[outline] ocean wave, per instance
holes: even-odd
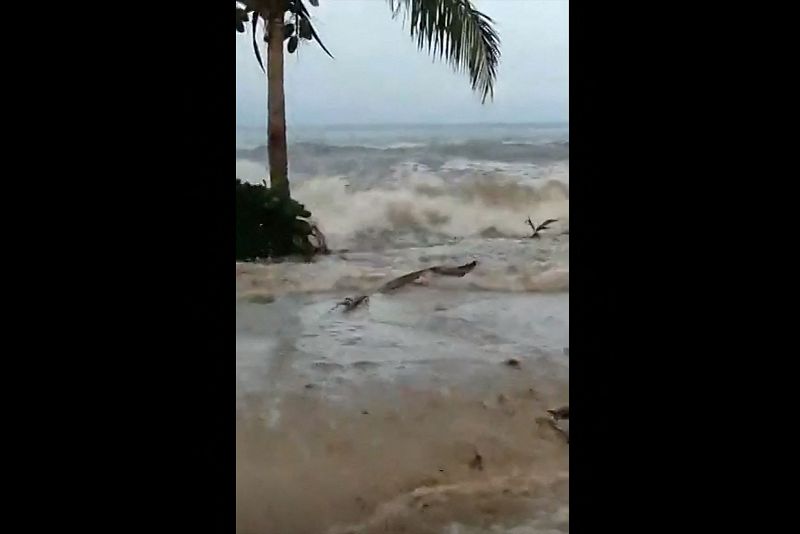
[[[438,277],[429,281],[433,287],[445,290],[508,292],[563,292],[569,290],[569,172],[568,161],[539,168],[534,177],[518,164],[508,164],[500,171],[483,171],[473,162],[452,160],[444,170],[435,171],[418,163],[397,165],[371,180],[363,175],[322,175],[299,177],[293,172],[292,195],[313,213],[312,220],[324,231],[331,249],[345,253],[321,258],[312,264],[283,263],[237,266],[238,295],[256,299],[295,293],[366,293],[393,277],[437,264],[461,264],[477,260],[480,267],[464,279],[448,280]],[[550,219],[558,219],[539,239],[528,239],[531,231],[525,221],[529,216],[535,223]]]
[[[453,185],[433,174],[415,174],[392,186],[369,189],[352,189],[348,180],[340,177],[321,177],[305,181],[293,189],[293,196],[306,205],[333,245],[339,248],[376,249],[407,245],[429,245],[447,241],[453,238],[478,237],[499,237],[522,238],[530,233],[524,222],[529,215],[535,221],[558,219],[551,232],[557,235],[568,232],[569,216],[569,184],[555,178],[527,184],[508,179],[504,180],[477,178]]]
[[[445,143],[394,142],[383,145],[373,144],[352,145],[311,142],[296,142],[289,145],[290,165],[303,165],[303,159],[323,157],[327,159],[346,158],[376,158],[417,161],[428,164],[433,164],[455,158],[508,162],[563,161],[569,159],[569,141],[532,142],[525,140],[473,140],[469,141]],[[266,145],[253,148],[239,148],[236,153],[237,158],[261,162],[266,161],[267,152]]]

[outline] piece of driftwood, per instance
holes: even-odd
[[[424,274],[430,272],[442,276],[446,276],[463,277],[474,269],[477,265],[477,260],[472,262],[458,266],[451,266],[441,265],[419,270],[400,276],[385,283],[378,288],[377,292],[382,293],[387,293],[393,291],[413,282],[420,278]],[[360,295],[362,296],[349,297],[338,303],[333,309],[343,306],[345,312],[350,311],[354,309],[369,299],[369,295]]]
[[[555,409],[548,409],[547,411],[555,421],[562,420],[569,420],[569,405]]]
[[[391,280],[383,285],[378,292],[385,292],[392,291],[413,282],[423,275],[428,272],[443,276],[448,276],[463,277],[474,269],[477,265],[477,261],[473,261],[463,265],[453,267],[444,265],[436,266],[412,272]]]
[[[455,267],[441,266],[435,266],[429,269],[431,272],[441,275],[450,276],[463,277],[474,269],[477,265],[477,261],[473,261],[464,265]]]
[[[344,311],[347,312],[351,311],[360,305],[369,301],[369,295],[360,295],[362,296],[352,297],[354,298],[348,297],[341,301],[337,303],[331,311],[334,310],[340,306],[344,307]]]
[[[539,238],[540,231],[548,229],[549,225],[557,221],[559,219],[547,219],[541,224],[537,226],[533,223],[530,217],[528,217],[525,222],[531,227],[533,232],[530,238]]]
[[[380,287],[378,291],[382,293],[392,291],[413,282],[430,270],[428,269],[424,269],[412,272],[391,280]]]

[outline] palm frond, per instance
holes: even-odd
[[[305,6],[302,2],[302,0],[295,0],[298,7],[298,16],[305,20],[308,28],[314,40],[318,41],[317,42],[327,55],[333,59],[332,55],[322,42],[320,38],[312,24],[310,18],[310,14]],[[311,2],[313,6],[319,5]]]
[[[493,26],[493,20],[476,9],[469,0],[388,0],[395,18],[402,12],[405,19],[409,21],[410,33],[420,49],[425,49],[436,58],[446,60],[456,71],[468,73],[473,90],[481,94],[483,103],[488,98],[493,98],[495,81],[500,58],[500,38]]]
[[[535,231],[538,232],[538,231],[548,229],[550,224],[557,222],[557,219],[547,219],[541,224],[537,227]]]
[[[254,11],[252,15],[252,41],[255,54],[262,71],[265,71],[264,65],[260,54],[258,41],[256,35],[257,27],[257,23],[259,18],[258,13]]]

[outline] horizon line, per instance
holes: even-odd
[[[520,126],[569,126],[569,120],[551,120],[547,121],[520,121],[516,122],[508,121],[462,122],[382,122],[360,123],[296,123],[287,126],[292,127],[323,127],[334,128],[357,127],[381,127],[385,126],[400,127],[443,126],[486,126],[497,125]],[[266,125],[241,124],[237,123],[235,128],[267,129]]]

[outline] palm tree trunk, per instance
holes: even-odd
[[[272,0],[270,4],[268,27],[267,76],[268,80],[268,153],[271,187],[283,196],[289,197],[288,166],[285,113],[284,82],[284,58],[283,54],[284,38],[284,14],[285,10],[283,0]]]

